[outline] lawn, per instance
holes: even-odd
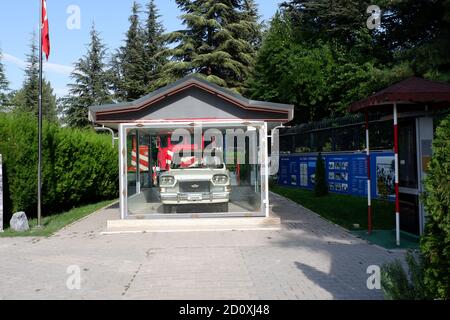
[[[324,218],[349,230],[368,230],[367,199],[365,198],[344,195],[330,194],[325,197],[315,197],[314,193],[310,191],[294,188],[276,186],[271,188],[271,191],[290,199],[310,210],[318,214]],[[373,216],[373,220],[372,224],[374,230],[390,230],[395,229],[395,225],[394,204],[375,200],[372,204]],[[359,225],[359,228],[354,227],[355,223]]]
[[[81,207],[73,209],[65,213],[43,217],[42,220],[42,228],[37,228],[37,219],[33,219],[29,221],[30,231],[24,232],[17,232],[7,229],[2,233],[0,233],[0,237],[46,237],[50,236],[64,227],[73,223],[115,202],[116,200],[112,201],[105,201],[95,204],[88,205]]]

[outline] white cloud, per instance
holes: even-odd
[[[14,56],[10,55],[6,53],[5,52],[2,56],[4,61],[9,62],[18,66],[21,68],[25,68],[26,67],[26,63],[22,60]]]
[[[72,73],[73,69],[73,67],[69,66],[44,62],[44,70],[47,72],[51,73],[55,73],[63,75],[68,76]]]
[[[44,61],[44,71],[48,73],[53,73],[68,76],[72,73],[73,69],[73,67],[64,65],[51,63]],[[9,54],[5,53],[3,55],[3,60],[4,60],[11,63],[16,65],[21,68],[26,68],[27,63],[21,59]]]

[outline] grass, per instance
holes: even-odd
[[[65,213],[43,217],[42,220],[42,227],[37,229],[37,219],[29,220],[30,230],[25,232],[16,232],[10,229],[6,229],[3,233],[0,233],[0,237],[47,237],[52,235],[56,232],[69,225],[111,204],[116,202],[111,200],[76,208],[75,208]]]
[[[330,194],[324,197],[316,197],[312,191],[286,187],[274,186],[270,190],[289,199],[318,214],[324,218],[347,229],[352,231],[368,229],[367,200],[366,198],[335,194]],[[374,230],[390,230],[395,229],[395,225],[394,204],[375,200],[372,203],[372,225]],[[354,226],[359,224],[359,228]]]

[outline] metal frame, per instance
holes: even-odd
[[[367,177],[368,175],[367,184],[367,191],[368,197],[367,195],[368,205],[368,232],[370,236],[372,233],[372,196],[371,191],[372,193],[371,186],[371,162],[370,141],[369,119],[369,115],[367,110],[366,109],[365,116],[365,121],[366,141],[366,145],[367,167]]]
[[[397,247],[401,245],[401,234],[400,221],[401,217],[400,212],[400,193],[405,193],[419,196],[423,191],[423,176],[421,160],[422,150],[421,141],[420,139],[421,135],[419,121],[420,123],[420,118],[416,118],[415,142],[417,147],[417,161],[418,187],[417,189],[405,188],[400,187],[399,182],[399,137],[398,118],[399,120],[398,105],[401,102],[395,102],[392,104],[393,108],[393,116],[394,142],[395,174],[395,206],[396,240]],[[368,167],[368,217],[369,235],[372,231],[371,185],[370,159],[371,155],[370,148],[369,124],[368,117],[368,112],[366,109],[366,148]],[[422,235],[424,231],[425,217],[425,213],[422,200],[419,199],[419,229]]]
[[[120,204],[120,215],[122,220],[128,219],[149,218],[163,218],[216,217],[269,217],[270,213],[269,186],[269,171],[268,138],[268,122],[254,121],[250,122],[243,120],[231,120],[229,121],[206,121],[202,122],[184,121],[176,122],[160,121],[140,123],[125,123],[119,124],[119,182]],[[259,154],[261,161],[260,167],[261,185],[261,212],[241,212],[193,214],[178,214],[162,215],[158,214],[138,215],[130,215],[128,211],[128,184],[127,165],[128,161],[127,138],[129,130],[152,129],[170,129],[184,127],[191,128],[200,123],[204,126],[228,128],[243,126],[241,127],[253,126],[259,128]]]
[[[136,174],[136,194],[141,194],[141,185],[140,158],[140,136],[139,129],[136,129]]]
[[[397,103],[393,103],[393,110],[394,132],[394,142],[395,164],[395,191],[396,199],[395,203],[396,211],[396,242],[397,246],[400,246],[400,202],[399,179],[399,146],[398,123],[398,112]]]
[[[425,178],[423,174],[422,159],[421,159],[423,155],[421,141],[421,131],[420,118],[415,118],[416,131],[415,129],[416,137],[416,146],[417,150],[416,154],[417,158],[417,166],[418,188],[418,195],[422,194],[425,190],[424,191],[424,186],[422,182]],[[424,231],[424,227],[425,223],[424,218],[425,213],[423,201],[419,195],[419,232],[422,237]]]
[[[433,141],[433,132],[434,122],[433,118],[429,116],[420,117],[416,118],[416,134],[417,156],[417,163],[418,185],[418,195],[425,193],[424,181],[427,175],[427,169],[423,167],[422,157],[424,156],[424,152],[422,142],[424,140],[428,140]],[[423,199],[419,196],[419,227],[420,235],[423,235],[425,231],[426,217],[426,211],[424,207]],[[427,130],[423,129],[427,127],[431,129],[428,133],[431,135],[427,135]],[[424,121],[428,121],[430,122],[428,126],[424,125]]]
[[[99,131],[109,131],[107,132],[111,133],[112,137],[112,146],[115,147],[115,141],[117,138],[116,139],[114,131],[110,128],[106,127],[104,125],[101,127],[95,127],[94,130],[98,132]]]

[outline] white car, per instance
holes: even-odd
[[[230,174],[225,165],[221,164],[206,165],[203,163],[202,165],[194,166],[187,168],[174,168],[168,172],[162,173],[159,180],[160,195],[163,206],[164,213],[171,213],[173,208],[182,205],[190,205],[194,204],[211,206],[211,212],[228,212],[228,205],[230,200],[231,186]]]

